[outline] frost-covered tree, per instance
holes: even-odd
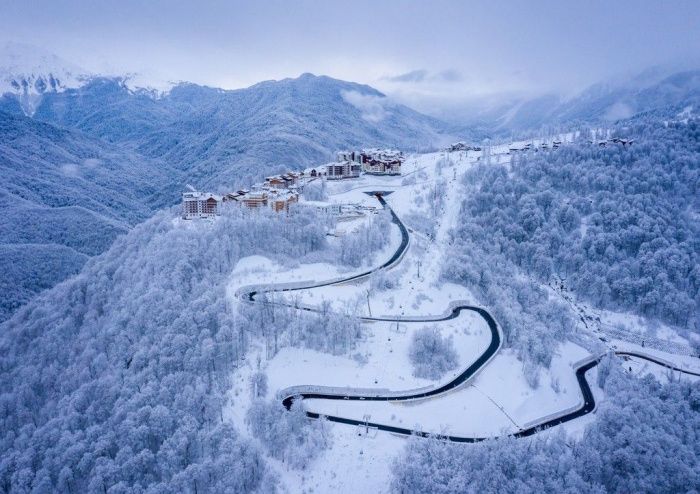
[[[251,339],[263,333],[237,314],[227,289],[232,270],[241,257],[263,254],[285,264],[333,254],[318,216],[312,210],[285,215],[227,207],[214,222],[180,222],[165,210],[119,239],[106,253],[89,261],[78,275],[39,296],[0,327],[0,492],[248,492],[274,485],[259,449],[224,420],[223,411],[232,379]],[[329,313],[328,324],[336,332],[326,340],[339,351],[350,342],[357,327],[335,322]],[[319,338],[305,334],[302,324],[299,340]]]
[[[595,493],[620,492],[664,493],[693,492],[700,483],[700,444],[697,440],[697,432],[700,428],[700,383],[676,383],[661,385],[649,376],[642,380],[633,379],[623,373],[619,367],[613,367],[605,384],[607,399],[600,406],[595,420],[587,426],[582,438],[569,438],[561,431],[519,439],[504,438],[471,445],[447,443],[437,439],[411,439],[393,467],[392,491],[403,494],[422,493],[481,493],[512,492],[567,493],[591,492]]]
[[[258,370],[251,375],[250,382],[251,394],[253,398],[262,398],[266,396],[268,387],[268,382],[267,375],[264,371]]]
[[[271,401],[255,400],[250,407],[246,416],[246,420],[252,433],[262,444],[270,455],[289,464],[292,468],[303,469],[322,451],[331,445],[330,438],[326,430],[327,426],[323,420],[312,420],[308,418],[300,400],[295,400],[290,411],[286,410],[280,401],[276,400]]]
[[[540,289],[541,285],[558,282],[575,295],[601,308],[634,312],[696,332],[700,327],[700,231],[697,220],[697,198],[700,194],[700,157],[698,121],[664,123],[652,117],[627,122],[625,128],[613,129],[613,134],[636,139],[632,146],[612,145],[602,148],[584,140],[558,149],[514,156],[511,165],[477,166],[465,174],[464,186],[467,190],[462,206],[461,223],[453,233],[450,259],[444,271],[445,278],[465,283],[488,306],[505,332],[506,344],[513,346],[522,359],[548,365],[556,345],[570,333],[575,323],[572,312],[551,293]]]
[[[324,201],[328,199],[326,187],[326,181],[322,179],[307,184],[304,186],[303,193],[305,199],[311,201]]]
[[[443,337],[438,327],[434,326],[429,326],[419,329],[413,334],[409,348],[409,358],[413,366],[413,376],[434,380],[440,379],[445,373],[457,367],[458,363],[458,355],[455,348],[452,336],[447,337]]]

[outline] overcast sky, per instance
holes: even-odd
[[[105,2],[97,0],[0,0],[0,42],[14,41],[35,44],[94,72],[140,72],[161,80],[185,80],[227,88],[245,87],[261,80],[295,77],[306,71],[366,83],[395,95],[420,95],[454,97],[512,91],[575,90],[601,79],[657,64],[696,63],[700,52],[700,0],[524,1],[356,1],[209,1],[124,0]]]

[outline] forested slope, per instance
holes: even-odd
[[[257,253],[302,255],[313,244],[283,242],[277,236],[279,226],[275,217],[262,221],[256,216],[242,216],[240,212],[224,217],[213,225],[204,222],[174,227],[170,213],[162,213],[119,239],[107,253],[91,260],[81,274],[45,293],[15,314],[0,330],[0,370],[4,385],[0,399],[1,446],[0,485],[3,490],[42,487],[47,490],[82,492],[104,492],[111,488],[119,490],[240,492],[256,489],[266,473],[258,452],[221,420],[221,411],[233,369],[246,350],[246,337],[237,329],[226,297],[225,280],[240,256]],[[301,232],[309,216],[298,216],[288,224]],[[311,240],[313,229],[306,228],[306,234]]]
[[[0,303],[0,320],[5,319],[12,311],[32,297],[34,293],[50,286],[79,271],[86,259],[107,249],[118,235],[125,233],[133,225],[147,218],[157,209],[175,201],[179,174],[164,167],[160,161],[146,159],[141,156],[79,133],[25,117],[0,112],[0,172],[3,178],[0,188],[0,229],[3,233],[0,245],[6,254],[0,258],[0,284],[7,289]]]
[[[700,130],[697,120],[670,123],[654,118],[639,118],[617,127],[613,134],[636,139],[632,146],[612,145],[602,148],[583,137],[579,143],[558,149],[515,157],[511,166],[483,165],[468,173],[465,182],[468,191],[462,207],[463,224],[454,234],[455,261],[446,270],[447,276],[477,289],[485,301],[492,305],[510,340],[528,356],[539,356],[547,363],[546,353],[553,347],[546,341],[566,333],[567,325],[552,319],[557,310],[546,293],[524,278],[513,277],[512,272],[520,272],[544,284],[557,276],[577,295],[599,307],[636,313],[693,331],[700,329]]]
[[[328,313],[315,317],[286,309],[271,313],[268,305],[256,304],[236,313],[227,288],[233,267],[243,256],[262,255],[282,263],[339,259],[346,244],[328,245],[325,218],[308,209],[284,215],[231,206],[215,221],[180,221],[172,211],[163,211],[119,238],[106,253],[90,259],[78,275],[37,296],[0,327],[0,492],[233,492],[270,491],[273,480],[258,449],[224,421],[223,414],[231,384],[252,340],[311,347],[330,352],[348,352],[360,332],[358,321]],[[368,241],[357,252],[368,259],[386,240],[387,220],[378,214],[361,235]],[[311,457],[301,441],[284,445],[285,454],[296,458]],[[296,420],[294,430],[300,441],[307,436],[305,422]]]
[[[697,439],[697,432],[700,428],[700,383],[677,383],[661,385],[651,376],[641,380],[631,379],[615,364],[605,386],[609,398],[600,405],[595,421],[588,425],[581,440],[558,433],[539,435],[523,439],[504,438],[473,445],[461,445],[442,442],[436,439],[412,441],[394,465],[393,491],[408,494],[429,492],[437,494],[460,493],[530,492],[545,493],[611,493],[644,492],[665,493],[692,492],[700,481],[700,443]]]

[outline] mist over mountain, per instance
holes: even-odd
[[[647,112],[660,112],[670,117],[689,107],[697,109],[700,102],[700,70],[690,70],[675,72],[657,69],[648,69],[629,79],[619,79],[598,83],[575,95],[566,97],[554,92],[532,97],[513,95],[495,95],[462,104],[451,110],[443,110],[438,114],[463,131],[488,136],[504,136],[544,128],[565,130],[580,125],[606,125]]]

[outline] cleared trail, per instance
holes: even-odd
[[[334,388],[319,386],[297,386],[281,391],[278,395],[285,407],[289,410],[294,400],[303,399],[398,402],[419,400],[438,396],[449,392],[465,384],[487,365],[501,348],[503,339],[496,321],[486,309],[469,305],[455,305],[447,314],[431,317],[426,316],[385,318],[359,317],[364,322],[438,322],[458,318],[463,311],[475,312],[487,322],[491,335],[491,342],[480,356],[451,381],[437,386],[400,392],[381,390]],[[410,238],[408,230],[384,199],[381,192],[367,192],[375,196],[382,206],[390,212],[393,222],[400,229],[402,240],[394,254],[382,265],[367,271],[344,278],[292,287],[269,285],[264,288],[239,289],[239,296],[245,301],[255,304],[257,295],[264,293],[281,293],[335,285],[364,279],[376,272],[393,266],[401,260],[408,247]],[[546,417],[509,435],[515,437],[526,437],[560,424],[576,419],[594,411],[596,403],[585,374],[600,363],[605,354],[590,357],[578,363],[574,369],[582,399],[579,406]],[[336,423],[373,428],[395,434],[424,437],[437,436],[449,441],[467,443],[479,442],[493,437],[443,435],[378,423],[306,411],[309,418],[322,418]],[[615,355],[639,358],[688,375],[700,376],[700,373],[681,368],[653,356],[638,352],[626,351],[616,351]],[[314,308],[297,306],[280,302],[273,303],[316,313]]]

